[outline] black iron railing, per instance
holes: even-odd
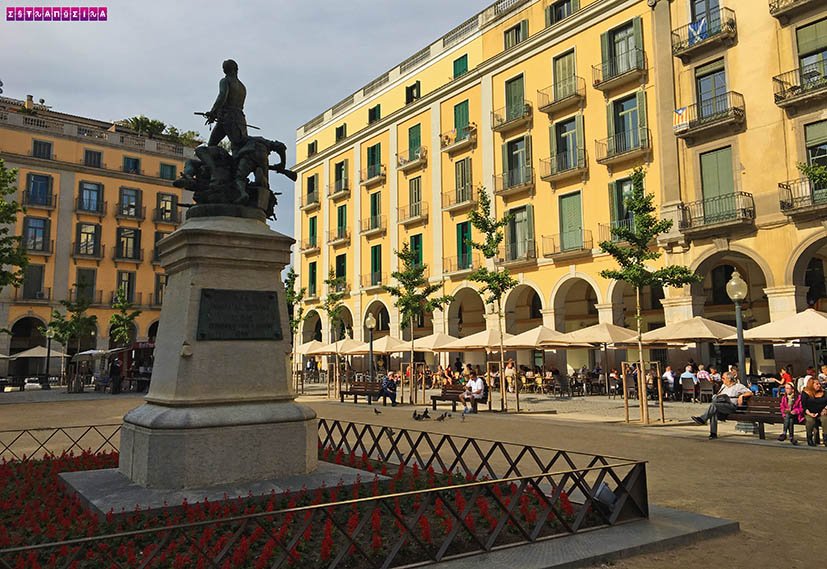
[[[52,289],[48,287],[42,287],[38,289],[26,288],[24,285],[23,287],[14,289],[14,301],[19,302],[48,302],[52,300]]]
[[[608,162],[616,159],[620,159],[628,154],[651,150],[651,130],[644,128],[641,128],[628,131],[620,132],[606,139],[596,141],[597,162]]]
[[[737,28],[735,12],[728,8],[721,8],[711,14],[701,17],[690,23],[672,31],[672,51],[674,55],[680,55],[709,42],[735,35]]]
[[[328,196],[331,197],[342,195],[350,191],[350,187],[349,178],[343,178],[336,181],[332,184],[328,186]]]
[[[507,128],[531,117],[532,107],[530,101],[524,101],[519,104],[512,104],[502,108],[493,111],[491,117],[493,130]]]
[[[314,250],[319,248],[319,243],[317,237],[313,237],[302,240],[301,247],[301,251],[307,251]]]
[[[626,75],[645,71],[647,66],[647,60],[645,52],[637,47],[611,57],[599,65],[592,67],[593,71],[593,84],[595,88],[600,88],[606,83]]]
[[[808,178],[802,178],[800,179],[787,181],[779,184],[779,200],[781,210],[786,213],[792,213],[813,208],[821,208],[827,206],[827,185],[823,185],[814,183]]]
[[[386,169],[384,164],[372,164],[360,172],[360,182],[364,184],[381,181],[386,178]]]
[[[827,63],[819,62],[778,75],[773,78],[774,97],[776,104],[782,105],[789,101],[793,101],[805,96],[823,92],[827,93]]]
[[[448,131],[440,134],[440,139],[441,149],[448,151],[466,144],[474,144],[476,141],[476,124],[469,124],[469,125]]]
[[[97,199],[89,199],[81,197],[77,197],[75,204],[75,211],[78,213],[87,213],[93,215],[102,216],[106,214],[107,210],[107,202]]]
[[[453,273],[473,270],[479,268],[482,264],[482,258],[479,252],[469,252],[467,253],[443,258],[443,271],[446,273]]]
[[[499,249],[498,254],[498,261],[501,263],[514,263],[524,261],[529,261],[536,260],[537,256],[535,241],[534,239],[525,239],[502,244]]]
[[[620,239],[614,235],[613,229],[618,228],[622,228],[628,230],[633,230],[634,226],[633,218],[629,217],[622,219],[615,219],[608,223],[600,224],[599,227],[599,235],[600,241],[620,241]]]
[[[387,282],[387,277],[386,273],[370,271],[362,276],[362,288],[366,288],[379,287]]]
[[[583,170],[587,167],[587,160],[586,151],[583,147],[572,151],[566,151],[559,153],[555,156],[545,159],[540,159],[540,170],[541,178],[551,178],[568,173]]]
[[[94,290],[76,286],[69,290],[69,299],[73,302],[78,302],[79,300],[83,300],[87,302],[91,305],[103,305],[103,290]],[[3,456],[0,453],[0,458]]]
[[[442,193],[442,205],[445,209],[475,204],[478,198],[478,190],[469,184]]]
[[[728,194],[702,200],[685,203],[681,207],[680,229],[685,230],[696,229],[724,224],[749,222],[755,219],[755,208],[753,196],[749,193],[739,191]]]
[[[502,174],[495,176],[495,192],[499,193],[514,189],[529,187],[534,183],[534,172],[532,166],[526,166],[506,171]]]
[[[55,205],[55,195],[51,192],[40,192],[25,190],[22,196],[22,205],[31,208],[54,209]]]
[[[422,146],[420,147],[403,151],[397,154],[397,167],[404,168],[417,164],[421,164],[427,157],[427,148]]]
[[[338,227],[332,231],[328,231],[327,236],[328,242],[350,240],[350,229],[346,227]]]
[[[301,207],[304,208],[314,207],[320,204],[320,198],[319,191],[315,190],[311,192],[307,192],[302,195]]]
[[[676,114],[679,118],[673,128],[679,137],[682,133],[689,133],[695,130],[718,124],[743,121],[745,117],[745,107],[743,94],[735,92],[729,92],[703,100],[700,102],[678,110]]]
[[[380,215],[378,216],[370,216],[361,220],[361,227],[362,233],[376,232],[380,231],[384,231],[386,228],[386,220],[385,216]]]
[[[580,228],[573,230],[563,232],[559,234],[546,236],[543,237],[543,251],[545,256],[552,256],[580,251],[592,250],[593,246],[593,239],[591,231]]]
[[[73,257],[95,259],[101,260],[105,255],[105,245],[95,242],[75,242],[73,245]]]
[[[421,201],[404,206],[398,208],[398,219],[401,224],[409,221],[427,218],[428,214],[428,203]]]
[[[573,75],[558,81],[553,85],[545,89],[538,90],[538,109],[543,112],[549,112],[560,106],[569,103],[574,103],[585,97],[585,78]]]
[[[179,211],[176,207],[171,209],[165,208],[154,208],[153,213],[153,221],[158,222],[172,224],[179,224],[181,220],[181,216]]]
[[[146,207],[139,204],[128,202],[118,202],[116,210],[116,218],[120,218],[141,220],[145,219]]]

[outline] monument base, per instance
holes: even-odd
[[[131,411],[125,416],[121,434],[119,471],[138,485],[148,488],[169,490],[207,487],[222,484],[235,484],[312,473],[318,464],[318,430],[314,410],[290,401],[285,401],[174,407],[148,403]]]

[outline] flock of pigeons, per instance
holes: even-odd
[[[431,418],[428,408],[425,408],[422,413],[418,413],[417,410],[414,410],[412,416],[413,420],[417,421],[430,420]],[[441,422],[453,417],[453,414],[449,412],[444,412],[436,417],[435,421]],[[382,413],[378,408],[374,407],[373,410],[376,415],[380,415]],[[462,422],[465,422],[466,414],[461,414],[460,417]]]

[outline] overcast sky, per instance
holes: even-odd
[[[215,2],[143,0],[139,2],[121,0],[86,4],[109,6],[109,22],[21,23],[0,21],[0,53],[4,54],[0,72],[5,96],[23,99],[27,93],[60,111],[110,121],[143,113],[184,130],[192,129],[208,134],[202,120],[191,113],[209,109],[215,97],[223,59],[235,58],[248,93],[245,111],[249,122],[262,128],[261,135],[286,142],[290,164],[295,160],[295,129],[489,5],[494,0],[354,0],[335,2],[328,0],[245,0],[241,2]],[[273,177],[273,186],[282,193],[276,230],[293,235],[292,184],[283,177]],[[84,2],[44,3],[37,1],[32,4],[64,5]]]

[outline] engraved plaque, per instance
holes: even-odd
[[[255,340],[269,340],[274,341],[283,339],[281,328],[277,293],[272,291],[227,290],[215,289],[202,289],[199,308],[199,314],[196,339],[200,341]]]

